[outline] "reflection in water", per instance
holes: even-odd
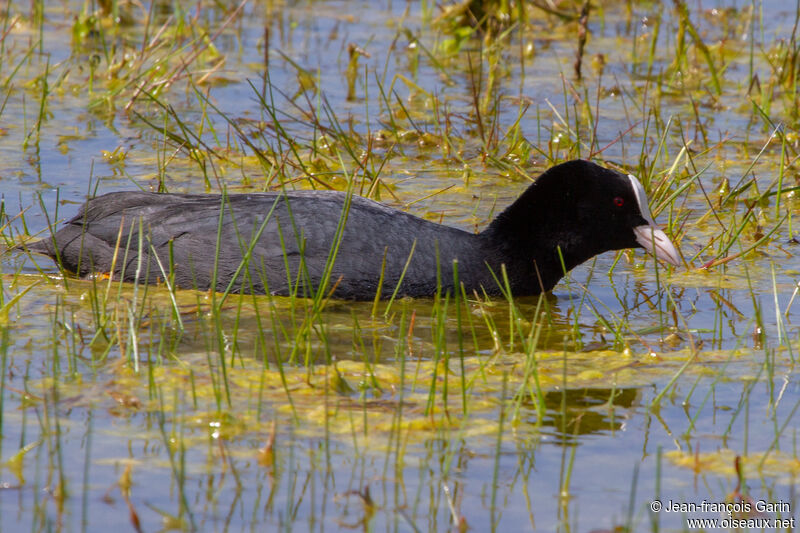
[[[544,396],[546,408],[546,413],[541,423],[541,432],[554,438],[559,445],[577,445],[581,443],[580,437],[593,434],[612,433],[623,429],[631,414],[630,410],[639,405],[642,391],[638,388],[615,389],[611,388],[581,388],[547,392]]]
[[[174,346],[178,354],[219,350],[219,331],[227,340],[226,350],[233,350],[242,356],[275,362],[279,356],[283,362],[303,344],[303,352],[310,362],[325,363],[331,355],[339,360],[368,360],[375,363],[392,361],[396,356],[398,342],[409,343],[412,356],[425,360],[440,356],[446,351],[450,357],[457,357],[459,353],[491,355],[498,352],[524,351],[521,334],[527,335],[534,329],[538,330],[536,345],[537,350],[571,350],[587,347],[595,349],[609,345],[601,334],[590,326],[575,330],[574,318],[563,312],[559,298],[552,295],[515,300],[516,311],[512,311],[507,301],[498,300],[472,300],[458,313],[452,300],[408,299],[391,302],[380,302],[374,312],[372,303],[331,301],[310,325],[307,317],[312,304],[311,300],[246,295],[229,297],[220,313],[212,313],[207,294],[198,294],[203,302],[181,306],[184,332],[180,334],[174,330],[174,318],[159,305],[152,306],[151,319],[167,321],[162,327],[152,328],[153,332],[166,331],[178,341]],[[159,344],[163,339],[156,337],[148,341]],[[406,327],[400,331],[402,317]]]

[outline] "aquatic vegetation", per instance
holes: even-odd
[[[688,526],[680,513],[654,513],[651,502],[790,502],[795,490],[799,263],[794,223],[799,184],[798,62],[795,7],[760,2],[699,7],[693,3],[468,1],[444,3],[382,3],[355,11],[349,3],[221,2],[10,2],[0,13],[0,188],[0,366],[0,529],[222,529],[300,528],[418,530],[587,530],[681,530]],[[197,193],[305,189],[351,190],[421,216],[470,230],[481,229],[546,167],[581,157],[639,177],[649,195],[652,213],[681,248],[686,266],[668,270],[643,254],[607,253],[572,272],[549,297],[495,298],[465,291],[441,292],[433,298],[341,302],[322,291],[313,298],[176,290],[168,283],[146,287],[101,276],[79,280],[11,247],[34,238],[45,238],[90,195],[122,189]],[[768,516],[788,515],[778,506]]]

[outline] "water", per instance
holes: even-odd
[[[434,24],[437,8],[403,2],[251,2],[224,28],[229,12],[207,3],[181,11],[172,3],[125,7],[140,21],[151,11],[154,24],[117,25],[102,15],[93,36],[75,44],[72,30],[84,3],[46,3],[41,33],[30,4],[9,6],[5,21],[18,21],[3,40],[0,186],[7,215],[28,211],[3,229],[5,235],[44,231],[48,222],[73,216],[88,194],[163,186],[174,192],[263,190],[282,175],[298,187],[345,186],[339,154],[349,175],[364,176],[357,161],[371,145],[367,168],[378,175],[381,200],[421,216],[468,229],[480,229],[545,167],[551,150],[565,155],[577,132],[582,143],[570,156],[601,152],[606,161],[647,170],[642,180],[656,185],[690,139],[691,161],[682,156],[675,170],[686,178],[709,166],[658,220],[678,216],[682,253],[696,268],[715,257],[719,238],[752,208],[762,227],[749,225],[729,253],[736,253],[779,224],[774,241],[709,272],[687,269],[658,273],[643,253],[604,255],[572,272],[536,316],[538,299],[520,299],[521,323],[503,301],[470,301],[459,330],[452,301],[445,317],[434,300],[393,302],[389,313],[372,317],[372,303],[332,302],[312,331],[302,329],[308,303],[233,296],[216,315],[211,295],[179,291],[180,328],[168,291],[62,278],[50,261],[10,251],[2,255],[3,302],[28,289],[0,320],[3,368],[0,455],[0,530],[30,530],[171,529],[448,530],[455,516],[473,530],[684,530],[686,516],[671,512],[651,513],[652,502],[725,502],[746,493],[748,501],[785,502],[794,516],[798,335],[795,290],[800,267],[791,238],[794,197],[756,199],[779,176],[781,152],[788,153],[784,187],[796,186],[797,121],[786,86],[778,82],[781,44],[789,42],[796,13],[782,3],[744,4],[733,2],[691,3],[688,14],[713,55],[725,46],[720,95],[714,89],[701,51],[692,47],[681,77],[674,69],[678,20],[672,6],[612,4],[591,15],[583,82],[574,79],[575,26],[542,14],[497,44],[469,38],[453,56],[440,52],[452,35]],[[352,42],[371,53],[361,58],[355,100],[346,100],[347,45]],[[137,69],[123,65],[114,78],[108,66],[136,56],[165,23],[163,41]],[[717,204],[721,179],[756,183],[736,204]],[[535,383],[519,332],[528,330],[541,323]],[[496,86],[482,120],[475,115],[474,86],[486,87],[494,60]],[[184,70],[178,70],[204,28],[222,33]],[[337,142],[330,110],[353,143],[355,159]],[[236,129],[265,154],[290,154],[259,163]],[[287,57],[306,71],[313,90],[299,91],[298,70]],[[269,84],[264,83],[265,28],[269,28]],[[661,22],[653,62],[647,57],[656,20]],[[461,396],[461,338],[469,390]],[[163,136],[168,132],[193,140],[196,151]],[[150,68],[166,49],[175,51],[162,70]],[[48,91],[43,109],[41,76],[47,69]],[[760,88],[751,88],[751,52]],[[169,89],[156,83],[178,71]],[[159,103],[136,90],[144,82]],[[299,163],[308,164],[318,182],[307,178]],[[787,140],[769,136],[780,123]],[[158,104],[171,105],[181,125]],[[103,156],[118,149],[122,162]],[[734,465],[741,456],[742,484]]]

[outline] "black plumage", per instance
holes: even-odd
[[[28,246],[30,250],[56,258],[66,270],[82,275],[110,271],[128,281],[155,283],[168,276],[180,288],[227,290],[262,293],[311,295],[321,284],[340,222],[344,222],[327,288],[335,287],[335,297],[347,299],[374,299],[383,270],[382,297],[390,296],[403,276],[398,295],[430,296],[438,289],[451,290],[454,284],[453,261],[458,260],[458,277],[467,290],[499,295],[503,264],[514,295],[537,294],[551,289],[567,270],[604,251],[644,246],[660,258],[678,265],[677,251],[651,220],[642,188],[634,178],[578,159],[549,169],[483,231],[476,234],[425,220],[362,197],[352,196],[343,219],[348,196],[343,192],[311,191],[218,195],[162,194],[139,192],[113,192],[92,199],[55,234]]]

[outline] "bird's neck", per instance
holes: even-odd
[[[565,218],[554,216],[552,207],[540,205],[536,198],[524,198],[530,189],[513,204],[497,216],[483,233],[487,242],[498,243],[495,252],[500,262],[504,263],[513,289],[520,293],[540,293],[542,288],[548,292],[570,270],[593,256],[593,244],[582,241],[581,233],[569,227],[562,227]],[[565,213],[566,220],[570,220],[570,213]],[[560,219],[562,226],[558,225]]]

